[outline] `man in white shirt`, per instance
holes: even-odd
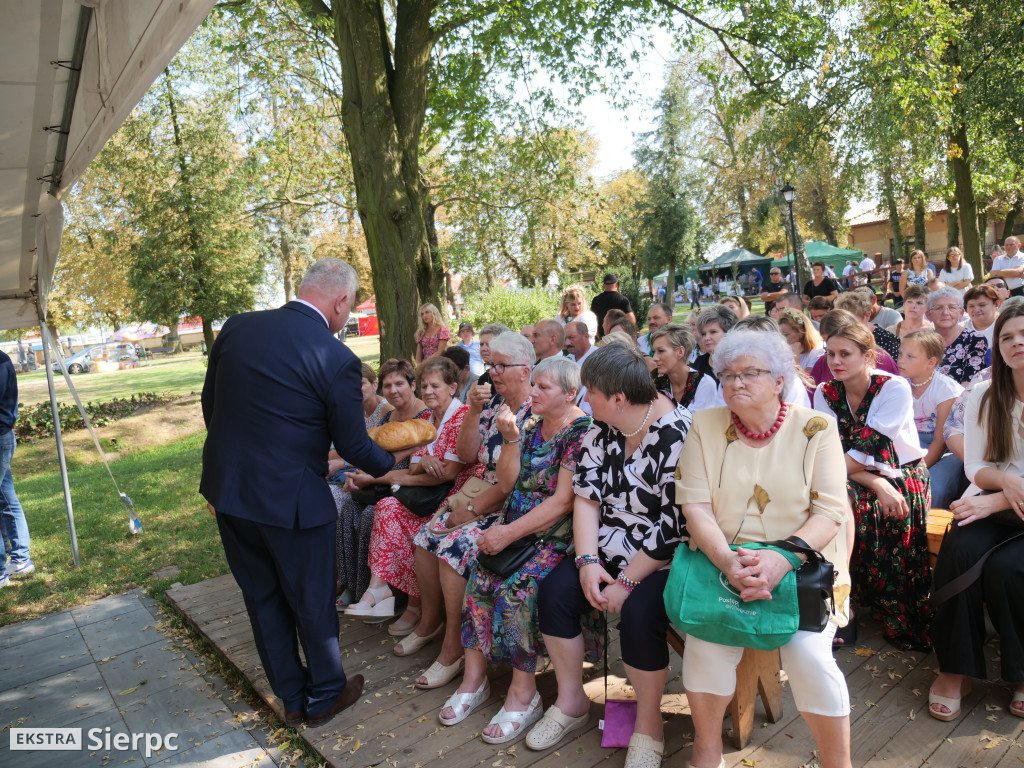
[[[1019,296],[1024,295],[1024,257],[1020,252],[1020,240],[1015,236],[1009,236],[1004,243],[1005,255],[998,256],[993,259],[992,269],[988,277],[1002,277],[1005,281],[1010,296]]]
[[[581,366],[586,358],[597,348],[591,344],[587,331],[586,325],[579,322],[569,322],[565,327],[565,346],[571,357]],[[592,410],[585,400],[587,387],[581,387],[577,400],[577,404],[587,415],[592,415]]]
[[[848,290],[852,289],[853,286],[852,277],[856,270],[852,261],[847,261],[843,271],[843,281],[844,287]]]

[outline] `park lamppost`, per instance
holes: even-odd
[[[788,207],[790,223],[791,240],[793,249],[794,265],[797,271],[797,275],[798,285],[802,285],[811,278],[798,253],[797,234],[793,210],[793,205],[795,198],[795,188],[788,182],[780,191]]]

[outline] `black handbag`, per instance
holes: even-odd
[[[503,578],[507,578],[517,571],[531,559],[535,556],[538,550],[538,543],[542,543],[565,523],[568,517],[563,517],[544,533],[539,535],[529,535],[514,541],[499,552],[494,554],[478,553],[477,560],[477,565]]]
[[[439,485],[429,486],[401,486],[391,494],[413,514],[418,517],[430,517],[447,498],[454,487],[454,481],[447,481]]]
[[[792,535],[787,540],[766,542],[766,545],[805,555],[807,559],[796,571],[797,596],[799,615],[799,630],[815,632],[822,632],[828,624],[830,615],[834,612],[834,584],[836,577],[834,566],[819,552],[813,549],[804,540]]]

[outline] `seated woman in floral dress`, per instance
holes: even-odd
[[[417,372],[424,403],[431,409],[428,416],[437,430],[438,435],[435,441],[416,450],[411,456],[411,469],[392,471],[379,478],[374,478],[360,471],[350,473],[349,485],[353,488],[362,488],[371,485],[430,486],[455,481],[450,495],[457,493],[468,478],[476,475],[480,468],[475,464],[464,464],[455,457],[455,442],[467,408],[454,398],[457,381],[457,368],[448,358],[436,356],[421,364]],[[413,539],[426,520],[414,514],[393,496],[388,496],[376,503],[370,546],[371,583],[361,600],[346,610],[346,615],[363,616],[393,616],[395,599],[388,586],[393,585],[413,597],[420,595],[416,579]]]
[[[539,584],[564,557],[571,542],[572,526],[573,476],[584,436],[592,420],[573,403],[580,388],[579,367],[569,358],[553,357],[540,362],[534,372],[531,392],[533,415],[520,433],[513,414],[506,405],[499,414],[497,422],[505,443],[499,461],[499,475],[507,464],[513,466],[518,478],[504,509],[504,519],[484,532],[476,544],[484,554],[498,554],[519,539],[528,538],[536,544],[536,551],[527,562],[505,578],[478,564],[468,580],[462,617],[462,643],[465,650],[465,671],[462,684],[440,712],[440,721],[447,726],[460,722],[489,698],[490,690],[486,674],[488,662],[511,662],[514,674],[503,707],[481,734],[486,743],[501,743],[513,739],[542,714],[535,678],[537,666],[546,656],[538,626],[536,596]]]
[[[875,343],[872,333],[860,322],[840,326],[827,339],[827,357],[834,379],[817,387],[813,407],[836,418],[846,458],[848,492],[854,515],[853,537],[848,531],[853,593],[857,605],[867,607],[882,624],[885,638],[899,649],[927,649],[931,610],[928,598],[930,576],[926,523],[930,502],[930,482],[916,428],[910,385],[902,377],[885,374],[874,369]]]

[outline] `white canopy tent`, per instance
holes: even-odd
[[[213,6],[215,0],[0,0],[0,330],[45,324],[45,303],[58,256],[63,223],[63,208],[61,200]],[[78,559],[70,495],[59,427],[48,344],[43,345],[75,563]]]

